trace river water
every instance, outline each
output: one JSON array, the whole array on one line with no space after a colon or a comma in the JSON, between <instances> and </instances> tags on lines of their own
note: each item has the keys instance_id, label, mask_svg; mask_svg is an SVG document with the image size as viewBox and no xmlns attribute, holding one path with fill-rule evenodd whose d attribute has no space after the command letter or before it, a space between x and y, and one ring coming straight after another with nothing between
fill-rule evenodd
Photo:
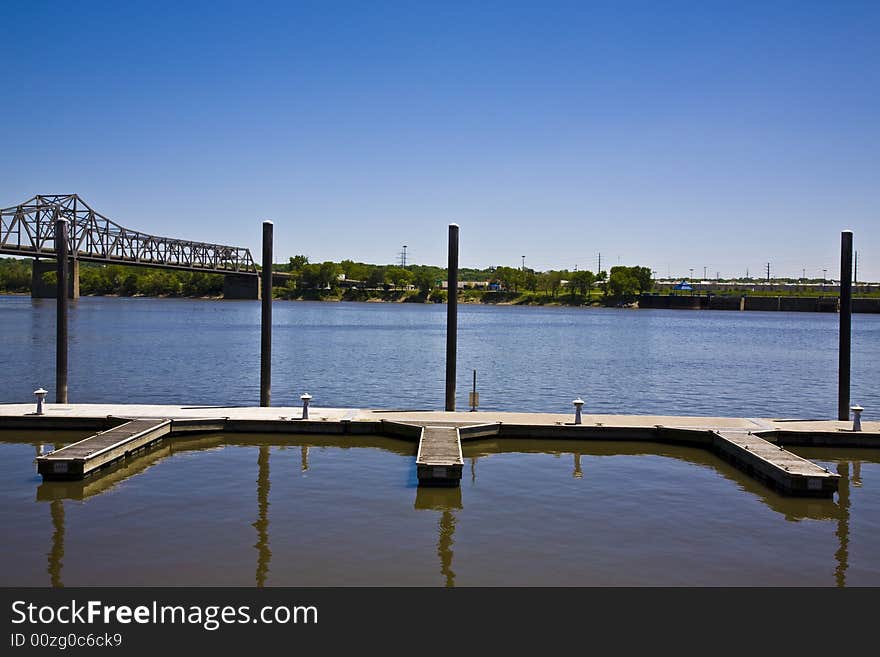
<instances>
[{"instance_id":1,"label":"river water","mask_svg":"<svg viewBox=\"0 0 880 657\"><path fill-rule=\"evenodd\" d=\"M0 546L0 585L184 584L289 585L880 585L880 452L869 450L797 450L842 476L840 492L833 500L801 500L778 496L705 451L661 445L566 441L482 441L465 444L465 471L461 490L423 490L415 485L415 445L383 438L334 439L296 436L209 436L171 441L91 481L42 484L32 462L41 444L60 446L79 437L73 433L37 434L0 431L0 524L8 529ZM483 409L567 412L578 394L592 413L663 413L760 417L833 417L836 407L836 315L461 306L460 310L459 405L464 405L475 367ZM259 304L250 302L83 298L71 314L70 401L193 404L256 404L259 391ZM442 408L445 307L415 305L276 302L272 401L293 404L307 390L317 406ZM54 384L54 302L0 296L0 402L30 402L34 388ZM876 418L880 400L880 317L859 314L854 317L853 399L867 408L865 417Z\"/></svg>"},{"instance_id":2,"label":"river water","mask_svg":"<svg viewBox=\"0 0 880 657\"><path fill-rule=\"evenodd\" d=\"M837 315L813 313L637 310L459 305L458 405L465 408L475 368L482 410L569 412L577 395L586 401L584 412L818 418L835 417L837 405ZM202 404L258 404L259 396L260 306L258 302L128 298L82 298L70 307L70 402ZM313 395L313 406L372 408L442 409L444 401L445 306L429 304L278 302L274 304L273 405L300 405L299 396L306 391ZM31 402L33 389L43 386L54 396L54 300L32 300L28 297L0 297L0 331L5 375L0 386L0 402ZM880 315L860 314L853 316L852 400L866 408L864 418L880 418Z\"/></svg>"}]
</instances>

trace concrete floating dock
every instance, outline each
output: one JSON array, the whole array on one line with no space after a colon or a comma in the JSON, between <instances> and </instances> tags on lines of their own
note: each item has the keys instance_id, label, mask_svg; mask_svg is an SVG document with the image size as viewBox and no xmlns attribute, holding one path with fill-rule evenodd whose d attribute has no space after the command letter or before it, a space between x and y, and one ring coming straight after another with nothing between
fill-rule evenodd
<instances>
[{"instance_id":1,"label":"concrete floating dock","mask_svg":"<svg viewBox=\"0 0 880 657\"><path fill-rule=\"evenodd\" d=\"M584 415L582 424L573 424L571 415L534 413L411 411L312 408L311 419L303 421L301 407L280 407L89 405L46 405L44 415L34 415L32 404L0 404L0 429L47 431L72 429L102 432L37 459L38 472L48 481L57 479L76 480L96 475L102 468L122 461L153 444L170 437L215 433L247 433L352 436L382 435L418 444L416 466L419 483L425 486L459 486L462 472L462 441L520 439L557 440L646 441L662 444L679 444L702 448L724 459L759 482L786 495L809 497L832 497L837 490L840 477L784 449L788 446L880 448L880 422L864 420L860 432L852 431L852 421L823 420L613 415Z\"/></svg>"},{"instance_id":2,"label":"concrete floating dock","mask_svg":"<svg viewBox=\"0 0 880 657\"><path fill-rule=\"evenodd\" d=\"M426 426L422 429L416 462L419 485L449 486L458 486L462 476L463 460L461 446L461 440L458 428L446 426Z\"/></svg>"},{"instance_id":3,"label":"concrete floating dock","mask_svg":"<svg viewBox=\"0 0 880 657\"><path fill-rule=\"evenodd\" d=\"M123 423L116 427L106 430L40 457L36 459L38 471L45 480L68 480L83 479L94 472L153 444L165 437L171 432L171 419L134 419Z\"/></svg>"},{"instance_id":4,"label":"concrete floating dock","mask_svg":"<svg viewBox=\"0 0 880 657\"><path fill-rule=\"evenodd\" d=\"M712 432L714 451L753 477L788 495L824 497L830 497L838 490L839 476L785 449L751 433Z\"/></svg>"}]
</instances>

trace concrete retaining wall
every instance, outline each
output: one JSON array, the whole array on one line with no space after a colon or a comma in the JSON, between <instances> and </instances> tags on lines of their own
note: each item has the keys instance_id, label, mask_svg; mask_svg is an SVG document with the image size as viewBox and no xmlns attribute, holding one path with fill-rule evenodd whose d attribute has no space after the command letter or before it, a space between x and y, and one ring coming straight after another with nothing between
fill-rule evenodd
<instances>
[{"instance_id":1,"label":"concrete retaining wall","mask_svg":"<svg viewBox=\"0 0 880 657\"><path fill-rule=\"evenodd\" d=\"M33 259L32 263L31 298L56 298L57 284L45 282L44 274L57 272L57 260L45 260ZM79 260L69 260L68 273L68 298L78 299L80 295L79 288Z\"/></svg>"},{"instance_id":2,"label":"concrete retaining wall","mask_svg":"<svg viewBox=\"0 0 880 657\"><path fill-rule=\"evenodd\" d=\"M261 296L260 276L256 275L236 274L225 274L223 280L223 295L225 299L237 299L260 300Z\"/></svg>"},{"instance_id":3,"label":"concrete retaining wall","mask_svg":"<svg viewBox=\"0 0 880 657\"><path fill-rule=\"evenodd\" d=\"M639 301L639 308L664 309L703 309L708 307L709 299L707 296L692 295L655 295L645 294L640 296Z\"/></svg>"},{"instance_id":4,"label":"concrete retaining wall","mask_svg":"<svg viewBox=\"0 0 880 657\"><path fill-rule=\"evenodd\" d=\"M880 313L880 298L854 298L852 301L852 309L854 313Z\"/></svg>"},{"instance_id":5,"label":"concrete retaining wall","mask_svg":"<svg viewBox=\"0 0 880 657\"><path fill-rule=\"evenodd\" d=\"M709 298L708 308L714 310L734 310L738 311L743 310L743 301L744 297L738 296L722 296L714 295Z\"/></svg>"},{"instance_id":6,"label":"concrete retaining wall","mask_svg":"<svg viewBox=\"0 0 880 657\"><path fill-rule=\"evenodd\" d=\"M812 312L826 312L835 313L839 312L839 298L835 296L816 297L760 296L727 296L715 295L707 296L642 294L639 299L639 309L695 309ZM880 313L880 298L852 298L852 309L853 313Z\"/></svg>"}]
</instances>

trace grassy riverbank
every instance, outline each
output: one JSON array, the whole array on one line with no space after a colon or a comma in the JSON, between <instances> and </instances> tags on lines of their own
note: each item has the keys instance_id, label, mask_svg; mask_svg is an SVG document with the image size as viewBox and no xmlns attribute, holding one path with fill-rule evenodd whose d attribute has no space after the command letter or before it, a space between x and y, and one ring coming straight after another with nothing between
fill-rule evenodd
<instances>
[{"instance_id":1,"label":"grassy riverbank","mask_svg":"<svg viewBox=\"0 0 880 657\"><path fill-rule=\"evenodd\" d=\"M429 292L414 290L409 291L397 290L313 290L293 290L277 287L273 289L275 299L341 302L342 301L366 302L407 303L446 303L448 294L446 290L433 290ZM583 306L602 305L618 305L618 302L597 292L588 296L580 294L559 294L555 295L538 292L508 292L473 290L461 290L458 296L459 303L497 305Z\"/></svg>"}]
</instances>

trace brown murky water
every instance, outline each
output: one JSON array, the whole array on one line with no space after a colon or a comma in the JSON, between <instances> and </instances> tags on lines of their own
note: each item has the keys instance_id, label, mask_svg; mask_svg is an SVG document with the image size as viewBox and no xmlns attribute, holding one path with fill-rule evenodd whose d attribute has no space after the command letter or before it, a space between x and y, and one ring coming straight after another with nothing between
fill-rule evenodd
<instances>
[{"instance_id":1,"label":"brown murky water","mask_svg":"<svg viewBox=\"0 0 880 657\"><path fill-rule=\"evenodd\" d=\"M0 585L416 585L439 586L512 585L880 585L880 452L867 450L796 450L841 474L841 493L832 500L803 500L779 496L703 450L644 443L549 441L483 441L465 444L466 469L461 489L420 489L415 485L415 445L377 437L339 440L322 437L290 437L234 435L175 440L85 483L42 483L31 463L41 444L56 445L76 439L76 434L42 435L0 431L0 522L5 529L0 551Z\"/></svg>"}]
</instances>

